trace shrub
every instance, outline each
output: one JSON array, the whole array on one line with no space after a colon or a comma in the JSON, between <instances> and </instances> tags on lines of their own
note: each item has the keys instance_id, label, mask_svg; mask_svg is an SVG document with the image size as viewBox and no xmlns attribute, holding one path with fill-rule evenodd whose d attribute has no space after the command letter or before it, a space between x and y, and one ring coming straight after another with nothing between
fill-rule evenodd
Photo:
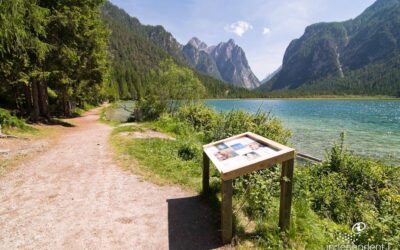
<instances>
[{"instance_id":1,"label":"shrub","mask_svg":"<svg viewBox=\"0 0 400 250\"><path fill-rule=\"evenodd\" d=\"M326 218L330 218L337 223L348 225L350 228L354 223L361 222L366 223L368 227L367 232L363 234L358 243L392 243L392 247L400 241L400 167L388 166L376 161L361 158L347 151L344 146L344 137L342 136L340 143L334 145L327 155L327 159L323 164L314 166L303 170L300 175L298 173L296 181L306 183L302 188L308 190L311 200L311 206L314 211L321 216Z\"/></svg>"},{"instance_id":2,"label":"shrub","mask_svg":"<svg viewBox=\"0 0 400 250\"><path fill-rule=\"evenodd\" d=\"M141 114L144 117L136 117L136 120L154 120L158 119L161 115L161 114L165 112L167 108L166 103L159 100L154 96L149 96L145 99L141 99L137 104L137 109L139 109Z\"/></svg>"},{"instance_id":3,"label":"shrub","mask_svg":"<svg viewBox=\"0 0 400 250\"><path fill-rule=\"evenodd\" d=\"M280 120L277 119L270 114L260 111L254 114L248 112L243 110L233 110L228 112L219 114L221 115L220 123L215 128L212 134L211 140L217 140L221 139L249 131L260 135L272 140L286 144L291 135L290 130L284 128Z\"/></svg>"},{"instance_id":4,"label":"shrub","mask_svg":"<svg viewBox=\"0 0 400 250\"><path fill-rule=\"evenodd\" d=\"M228 137L238 134L250 131L270 139L286 144L291 135L290 130L284 128L281 122L269 113L259 111L255 114L242 110L234 110L227 112L218 113L214 110L202 104L190 104L181 107L178 111L176 116L179 120L187 123L197 131L202 132L205 136L204 140L207 142L219 140Z\"/></svg>"},{"instance_id":5,"label":"shrub","mask_svg":"<svg viewBox=\"0 0 400 250\"><path fill-rule=\"evenodd\" d=\"M200 154L199 145L192 143L188 143L186 142L180 146L178 150L178 156L182 159L186 161L192 160L199 156Z\"/></svg>"},{"instance_id":6,"label":"shrub","mask_svg":"<svg viewBox=\"0 0 400 250\"><path fill-rule=\"evenodd\" d=\"M219 117L217 112L213 109L204 105L204 104L189 103L189 104L181 106L178 111L177 115L178 119L179 119L188 123L195 129L199 131L211 131L215 129L219 122Z\"/></svg>"},{"instance_id":7,"label":"shrub","mask_svg":"<svg viewBox=\"0 0 400 250\"><path fill-rule=\"evenodd\" d=\"M11 114L8 110L2 109L0 107L0 123L1 127L8 128L18 128L23 129L27 128L27 126L24 121L12 115Z\"/></svg>"}]
</instances>

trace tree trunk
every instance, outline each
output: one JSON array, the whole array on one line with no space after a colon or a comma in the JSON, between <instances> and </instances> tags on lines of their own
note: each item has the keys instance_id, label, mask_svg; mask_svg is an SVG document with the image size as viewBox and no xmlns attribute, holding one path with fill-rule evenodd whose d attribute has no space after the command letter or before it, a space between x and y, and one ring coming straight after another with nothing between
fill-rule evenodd
<instances>
[{"instance_id":1,"label":"tree trunk","mask_svg":"<svg viewBox=\"0 0 400 250\"><path fill-rule=\"evenodd\" d=\"M70 117L71 115L71 103L67 98L67 94L65 93L63 93L63 102L64 116L66 117Z\"/></svg>"},{"instance_id":2,"label":"tree trunk","mask_svg":"<svg viewBox=\"0 0 400 250\"><path fill-rule=\"evenodd\" d=\"M31 114L32 110L33 103L32 102L32 98L31 89L29 85L24 85L24 92L26 109L25 112L27 112L22 114L24 115Z\"/></svg>"},{"instance_id":3,"label":"tree trunk","mask_svg":"<svg viewBox=\"0 0 400 250\"><path fill-rule=\"evenodd\" d=\"M32 82L32 92L31 90L32 96L32 109L30 115L30 120L33 122L37 122L39 119L40 114L39 101L39 89L37 79L33 79Z\"/></svg>"},{"instance_id":4,"label":"tree trunk","mask_svg":"<svg viewBox=\"0 0 400 250\"><path fill-rule=\"evenodd\" d=\"M14 85L12 88L13 94L14 92L14 97L16 109L20 112L21 115L22 113L22 109L20 103L20 95L19 86ZM1 134L1 130L0 132Z\"/></svg>"},{"instance_id":5,"label":"tree trunk","mask_svg":"<svg viewBox=\"0 0 400 250\"><path fill-rule=\"evenodd\" d=\"M47 87L47 83L45 82L43 82L38 84L39 102L40 116L44 118L49 119L49 108Z\"/></svg>"},{"instance_id":6,"label":"tree trunk","mask_svg":"<svg viewBox=\"0 0 400 250\"><path fill-rule=\"evenodd\" d=\"M67 117L71 117L72 115L72 105L71 101L68 100L67 103L67 115L66 113Z\"/></svg>"}]
</instances>

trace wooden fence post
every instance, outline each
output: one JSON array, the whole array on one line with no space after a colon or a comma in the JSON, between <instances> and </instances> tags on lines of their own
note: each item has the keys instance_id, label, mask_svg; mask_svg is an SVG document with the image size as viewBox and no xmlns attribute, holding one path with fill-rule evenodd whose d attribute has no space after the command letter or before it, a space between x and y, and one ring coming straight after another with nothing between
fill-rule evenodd
<instances>
[{"instance_id":1,"label":"wooden fence post","mask_svg":"<svg viewBox=\"0 0 400 250\"><path fill-rule=\"evenodd\" d=\"M227 181L222 180L222 186L221 191L222 195L221 214L222 239L224 245L231 242L233 233L232 230L233 221L232 216L232 201L233 189L232 185L233 181L231 180L225 180Z\"/></svg>"},{"instance_id":2,"label":"wooden fence post","mask_svg":"<svg viewBox=\"0 0 400 250\"><path fill-rule=\"evenodd\" d=\"M281 177L280 184L281 188L280 197L279 223L279 226L282 232L290 228L290 218L292 198L293 175L294 165L294 159L290 159L282 163Z\"/></svg>"},{"instance_id":3,"label":"wooden fence post","mask_svg":"<svg viewBox=\"0 0 400 250\"><path fill-rule=\"evenodd\" d=\"M203 160L202 179L202 183L203 193L207 193L209 190L209 177L210 161L206 153L204 151L203 154Z\"/></svg>"}]
</instances>

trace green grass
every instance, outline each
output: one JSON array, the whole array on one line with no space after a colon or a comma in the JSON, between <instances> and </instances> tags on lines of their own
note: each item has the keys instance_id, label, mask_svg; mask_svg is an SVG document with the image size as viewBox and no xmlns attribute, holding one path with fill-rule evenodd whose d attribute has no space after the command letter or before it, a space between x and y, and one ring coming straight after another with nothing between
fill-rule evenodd
<instances>
[{"instance_id":1,"label":"green grass","mask_svg":"<svg viewBox=\"0 0 400 250\"><path fill-rule=\"evenodd\" d=\"M185 161L180 159L177 153L180 142L158 139L138 139L123 143L125 153L134 156L141 164L144 170L153 172L162 178L169 180L170 182L191 187L200 188L201 171L200 167L196 161Z\"/></svg>"},{"instance_id":2,"label":"green grass","mask_svg":"<svg viewBox=\"0 0 400 250\"><path fill-rule=\"evenodd\" d=\"M135 168L140 171L150 173L153 179L164 180L164 183L178 184L197 191L201 189L201 155L200 151L201 145L199 141L193 142L198 149L193 159L189 160L182 159L178 154L179 149L187 143L187 138L180 137L170 132L165 134L177 136L177 140L153 139L132 139L128 137L121 136L120 133L125 132L141 131L145 128L149 128L153 129L159 126L155 123L145 123L140 126L133 126L119 127L114 129L111 141L118 153L130 157L131 160L135 160L139 162L138 166L131 165L128 169L135 172ZM193 137L188 140L193 141ZM218 173L214 172L215 176Z\"/></svg>"}]
</instances>

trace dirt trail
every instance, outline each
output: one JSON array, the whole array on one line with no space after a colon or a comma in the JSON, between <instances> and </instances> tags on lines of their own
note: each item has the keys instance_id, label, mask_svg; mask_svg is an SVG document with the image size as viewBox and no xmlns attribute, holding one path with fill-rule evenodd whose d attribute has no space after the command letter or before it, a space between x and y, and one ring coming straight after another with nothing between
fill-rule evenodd
<instances>
[{"instance_id":1,"label":"dirt trail","mask_svg":"<svg viewBox=\"0 0 400 250\"><path fill-rule=\"evenodd\" d=\"M94 110L79 118L68 120L77 126L69 129L54 146L0 179L0 249L207 249L219 247L218 231L210 224L210 212L207 205L203 204L195 194L191 194L176 187L160 187L123 171L114 164L107 143L111 128L98 122L98 110Z\"/></svg>"}]
</instances>

